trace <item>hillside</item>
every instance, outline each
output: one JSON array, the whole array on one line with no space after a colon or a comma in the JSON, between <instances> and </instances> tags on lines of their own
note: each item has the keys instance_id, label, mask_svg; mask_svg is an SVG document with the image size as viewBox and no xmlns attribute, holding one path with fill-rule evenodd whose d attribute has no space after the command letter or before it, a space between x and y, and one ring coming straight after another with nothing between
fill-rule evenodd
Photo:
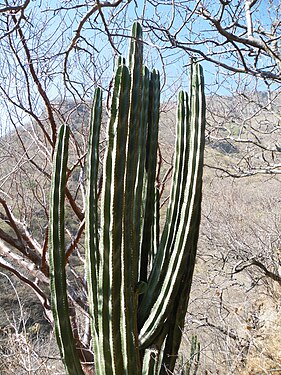
<instances>
[{"instance_id":1,"label":"hillside","mask_svg":"<svg viewBox=\"0 0 281 375\"><path fill-rule=\"evenodd\" d=\"M227 124L222 120L226 110L233 111L240 104L235 100L230 104L230 98L223 98L223 105L209 105L206 143L202 221L197 261L180 360L178 366L178 375L185 369L188 375L188 365L193 372L198 367L198 374L260 374L281 373L281 351L278 344L281 333L279 304L281 280L278 273L281 247L280 206L280 174L257 174L243 178L234 178L230 174L244 173L246 165L256 167L263 157L267 162L267 156L274 148L274 162L280 159L275 144L279 142L274 131L274 113L268 114L268 109L260 112L258 106L250 113L246 113L247 123L243 120L243 126L250 125L244 135L254 137L253 128L259 124L259 145L251 143L235 142L233 137L237 133L242 114L237 110ZM42 306L30 289L7 271L1 270L0 307L0 374L15 374L64 374L52 336L51 327L44 317ZM21 140L27 147L23 154L20 140L13 133L1 139L0 170L1 190L6 192L4 197L19 220L25 223L29 231L39 244L43 244L46 234L48 190L49 186L50 156L41 139L42 133L33 132L32 127L20 133ZM85 177L78 164L72 164L76 152L80 155L82 163L86 146L85 139L87 132L87 110L80 107L70 118L77 142L73 148L73 157L70 161L71 178L68 183L71 193L77 197L77 202L82 203L83 193L79 187ZM159 141L162 158L162 179L171 166L175 132L175 107L171 105L162 107ZM71 268L83 278L83 245L78 252L74 252ZM198 364L190 356L191 343L194 336L200 344L200 358ZM79 221L72 216L68 217L69 240L75 235ZM171 179L168 174L162 198L164 214L167 205L168 190ZM12 229L7 227L3 213L0 228L14 237ZM82 293L77 279L73 276L78 293ZM66 113L72 111L71 103L65 109ZM101 143L101 156L104 149L104 139ZM258 146L266 143L267 150ZM86 124L77 128L77 123ZM274 282L271 273L277 276ZM45 172L40 173L38 166ZM44 285L46 293L48 286Z\"/></svg>"}]
</instances>

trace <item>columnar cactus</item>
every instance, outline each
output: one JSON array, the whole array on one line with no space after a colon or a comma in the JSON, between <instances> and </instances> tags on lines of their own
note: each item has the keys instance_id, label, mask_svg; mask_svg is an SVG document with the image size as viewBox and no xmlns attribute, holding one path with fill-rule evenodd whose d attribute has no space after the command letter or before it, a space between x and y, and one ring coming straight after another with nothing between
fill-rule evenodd
<instances>
[{"instance_id":1,"label":"columnar cactus","mask_svg":"<svg viewBox=\"0 0 281 375\"><path fill-rule=\"evenodd\" d=\"M198 64L192 63L190 93L180 92L178 103L177 133L172 186L165 224L160 237L159 220L159 194L155 182L156 177L160 96L159 72L155 71L150 72L142 63L142 29L136 22L133 27L128 67L123 58L119 58L116 67L110 113L107 130L108 143L102 170L103 180L101 202L98 207L99 139L102 115L102 95L100 89L96 89L90 120L87 166L87 190L85 220L86 257L89 311L91 318L92 343L95 357L95 374L100 375L131 375L164 374L173 372L181 339L190 291L195 261L200 219L204 141L205 109L202 67ZM60 130L55 156L51 197L49 241L52 305L57 339L66 368L70 375L83 374L73 337L69 314L66 284L64 237L64 190L66 182L68 132L68 125L63 125Z\"/></svg>"}]
</instances>

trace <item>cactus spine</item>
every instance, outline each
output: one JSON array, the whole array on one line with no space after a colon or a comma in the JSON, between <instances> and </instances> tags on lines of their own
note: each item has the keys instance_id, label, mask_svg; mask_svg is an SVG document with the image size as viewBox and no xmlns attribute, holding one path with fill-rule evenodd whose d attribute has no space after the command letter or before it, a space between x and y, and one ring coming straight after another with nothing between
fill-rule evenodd
<instances>
[{"instance_id":1,"label":"cactus spine","mask_svg":"<svg viewBox=\"0 0 281 375\"><path fill-rule=\"evenodd\" d=\"M192 64L190 93L180 92L178 103L177 134L172 188L164 228L159 239L159 193L155 185L157 158L160 93L159 73L155 70L151 72L142 65L142 32L140 24L134 23L127 67L123 58L117 60L111 107L107 130L108 144L102 171L103 177L101 204L98 211L99 140L102 114L102 95L100 89L96 89L91 114L88 147L87 170L87 187L85 223L86 259L89 307L93 347L95 356L95 373L99 375L166 374L166 369L173 371L180 343L189 296L195 260L200 219L204 141L205 111L203 73L200 64ZM75 348L69 317L64 256L64 189L66 182L68 128L65 124L60 130L54 164L50 210L50 258L52 303L57 339L69 375L83 374Z\"/></svg>"}]
</instances>

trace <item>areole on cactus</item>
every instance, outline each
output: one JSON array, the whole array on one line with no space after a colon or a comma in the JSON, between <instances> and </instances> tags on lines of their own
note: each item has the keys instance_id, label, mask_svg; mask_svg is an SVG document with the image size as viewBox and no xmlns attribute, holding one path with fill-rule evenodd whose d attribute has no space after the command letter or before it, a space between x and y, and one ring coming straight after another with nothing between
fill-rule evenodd
<instances>
[{"instance_id":1,"label":"areole on cactus","mask_svg":"<svg viewBox=\"0 0 281 375\"><path fill-rule=\"evenodd\" d=\"M164 374L173 372L181 339L190 291L195 261L200 220L204 142L205 108L203 75L201 65L192 63L190 93L180 92L178 102L177 129L173 177L165 224L160 237L159 220L159 195L155 182L156 177L160 96L159 74L155 69L151 72L142 63L142 30L139 23L134 23L127 66L123 58L119 58L116 66L110 112L107 129L108 142L102 169L103 179L101 201L98 208L99 140L102 116L102 94L100 89L96 89L90 119L87 164L87 188L85 219L86 258L89 312L91 319L92 344L95 358L95 375L133 375ZM64 192L66 180L69 129L67 125L61 125L54 160L50 206L49 250L52 305L57 340L66 369L70 375L83 374L70 322L66 283L64 231Z\"/></svg>"}]
</instances>

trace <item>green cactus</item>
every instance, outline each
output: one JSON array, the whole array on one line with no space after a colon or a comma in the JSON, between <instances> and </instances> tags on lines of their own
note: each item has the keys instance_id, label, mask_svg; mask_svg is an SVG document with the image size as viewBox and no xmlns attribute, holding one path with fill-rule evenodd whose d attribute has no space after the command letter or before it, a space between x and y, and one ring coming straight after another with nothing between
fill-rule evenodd
<instances>
[{"instance_id":1,"label":"green cactus","mask_svg":"<svg viewBox=\"0 0 281 375\"><path fill-rule=\"evenodd\" d=\"M192 371L192 375L196 375L198 371L200 358L200 344L197 339L197 337L196 335L192 335L191 343L190 354L188 361L187 359L186 367L185 371L182 372L182 375L191 375L191 371Z\"/></svg>"},{"instance_id":2,"label":"green cactus","mask_svg":"<svg viewBox=\"0 0 281 375\"><path fill-rule=\"evenodd\" d=\"M195 261L200 219L204 141L205 113L204 88L202 69L199 64L192 63L190 93L180 92L178 103L177 133L172 188L164 226L161 236L159 226L159 193L155 184L157 164L158 133L160 98L160 86L159 73L155 70L151 72L142 65L142 30L140 24L134 23L127 66L123 58L119 58L116 64L113 92L107 130L108 143L102 171L103 181L100 208L98 209L99 138L102 116L102 95L100 89L96 89L90 120L87 166L87 188L85 218L86 257L89 311L91 318L92 341L95 358L95 374L100 375L164 374L173 372L181 339L190 291ZM64 124L60 130L55 156L50 207L50 229L49 241L52 305L57 339L66 368L70 375L83 374L75 346L70 322L66 283L64 239L64 190L66 183L67 163L68 127Z\"/></svg>"},{"instance_id":3,"label":"green cactus","mask_svg":"<svg viewBox=\"0 0 281 375\"><path fill-rule=\"evenodd\" d=\"M49 237L50 278L52 304L52 308L54 319L56 336L61 355L68 370L69 374L84 374L76 350L70 321L66 282L65 257L64 213L64 202L68 153L69 130L67 126L63 125L60 129L55 152L50 202Z\"/></svg>"}]
</instances>

